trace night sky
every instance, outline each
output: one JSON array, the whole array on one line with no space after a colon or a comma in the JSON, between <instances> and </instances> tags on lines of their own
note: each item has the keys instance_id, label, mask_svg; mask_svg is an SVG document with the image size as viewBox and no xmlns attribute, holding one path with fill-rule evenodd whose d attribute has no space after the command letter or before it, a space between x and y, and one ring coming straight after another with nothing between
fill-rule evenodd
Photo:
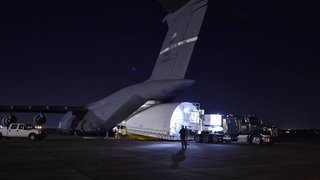
<instances>
[{"instance_id":1,"label":"night sky","mask_svg":"<svg viewBox=\"0 0 320 180\"><path fill-rule=\"evenodd\" d=\"M0 35L1 84L0 93L0 105L41 105L74 106L85 105L103 98L120 89L147 80L151 74L167 30L167 23L161 23L167 12L157 0L140 1L125 0L117 1L96 1L82 0L52 1L26 1L4 0L0 2ZM316 0L302 1L272 1L268 0L220 1L209 0L206 19L203 23L185 78L197 80L195 84L175 99L174 102L199 102L206 114L213 113L241 115L252 114L263 118L264 122L281 128L302 129L320 129L320 119L318 115L320 108L319 83L320 75L318 62L320 58L320 19L320 2ZM57 127L62 114L47 115L46 127ZM16 113L19 122L32 122L34 113ZM9 113L0 113L1 119Z\"/></svg>"}]
</instances>

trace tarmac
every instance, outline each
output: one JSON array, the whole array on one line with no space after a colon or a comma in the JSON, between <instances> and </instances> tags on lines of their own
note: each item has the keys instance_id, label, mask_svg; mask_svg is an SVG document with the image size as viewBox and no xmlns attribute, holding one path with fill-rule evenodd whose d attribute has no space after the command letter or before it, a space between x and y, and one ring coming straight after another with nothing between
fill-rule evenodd
<instances>
[{"instance_id":1,"label":"tarmac","mask_svg":"<svg viewBox=\"0 0 320 180\"><path fill-rule=\"evenodd\" d=\"M286 179L295 180L320 180L320 137L306 138L285 138L279 143L272 145L253 146L247 143L211 144L189 142L187 149L181 149L180 141L154 141L132 140L128 139L124 140L112 138L106 139L102 137L73 136L60 133L49 133L47 139L33 141L25 139L0 140L0 180L24 179L66 179L89 180L93 179L100 180L120 180L124 179L129 180L135 179L144 180L198 180L258 180L282 180Z\"/></svg>"}]
</instances>

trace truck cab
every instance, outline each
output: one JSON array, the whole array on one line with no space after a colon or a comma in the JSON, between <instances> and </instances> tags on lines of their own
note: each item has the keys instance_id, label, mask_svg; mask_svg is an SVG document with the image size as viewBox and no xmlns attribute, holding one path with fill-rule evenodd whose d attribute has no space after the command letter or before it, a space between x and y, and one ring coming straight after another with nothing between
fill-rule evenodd
<instances>
[{"instance_id":1,"label":"truck cab","mask_svg":"<svg viewBox=\"0 0 320 180\"><path fill-rule=\"evenodd\" d=\"M278 132L277 128L263 123L262 120L257 117L248 115L246 116L227 116L226 121L228 129L225 129L225 133L230 135L232 141L243 142L249 142L250 144L259 145L263 143L268 144L273 144L273 143L278 141Z\"/></svg>"},{"instance_id":2,"label":"truck cab","mask_svg":"<svg viewBox=\"0 0 320 180\"><path fill-rule=\"evenodd\" d=\"M22 124L13 124L9 127L7 136L16 137L26 137L28 133L28 131L25 131L28 129L26 125Z\"/></svg>"}]
</instances>

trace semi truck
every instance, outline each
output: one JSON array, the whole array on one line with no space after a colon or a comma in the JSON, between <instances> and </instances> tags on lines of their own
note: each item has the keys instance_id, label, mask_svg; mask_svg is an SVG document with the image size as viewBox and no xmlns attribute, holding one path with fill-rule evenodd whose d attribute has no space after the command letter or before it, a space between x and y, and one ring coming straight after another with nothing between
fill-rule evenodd
<instances>
[{"instance_id":1,"label":"semi truck","mask_svg":"<svg viewBox=\"0 0 320 180\"><path fill-rule=\"evenodd\" d=\"M247 142L254 145L269 144L273 144L279 141L278 131L276 127L265 124L257 117L248 115L240 116L227 115L223 120L221 115L214 115L204 115L204 121L201 121L200 125L201 129L194 137L195 142L200 143L218 143L220 142L229 143L233 141L236 142Z\"/></svg>"}]
</instances>

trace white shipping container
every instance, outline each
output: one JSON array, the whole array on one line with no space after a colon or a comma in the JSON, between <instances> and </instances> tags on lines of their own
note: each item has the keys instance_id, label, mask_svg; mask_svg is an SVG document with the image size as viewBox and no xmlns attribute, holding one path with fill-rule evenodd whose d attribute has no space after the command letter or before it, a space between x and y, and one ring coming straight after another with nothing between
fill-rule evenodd
<instances>
[{"instance_id":1,"label":"white shipping container","mask_svg":"<svg viewBox=\"0 0 320 180\"><path fill-rule=\"evenodd\" d=\"M205 114L204 123L204 125L215 126L221 126L222 122L221 115L215 114Z\"/></svg>"}]
</instances>

